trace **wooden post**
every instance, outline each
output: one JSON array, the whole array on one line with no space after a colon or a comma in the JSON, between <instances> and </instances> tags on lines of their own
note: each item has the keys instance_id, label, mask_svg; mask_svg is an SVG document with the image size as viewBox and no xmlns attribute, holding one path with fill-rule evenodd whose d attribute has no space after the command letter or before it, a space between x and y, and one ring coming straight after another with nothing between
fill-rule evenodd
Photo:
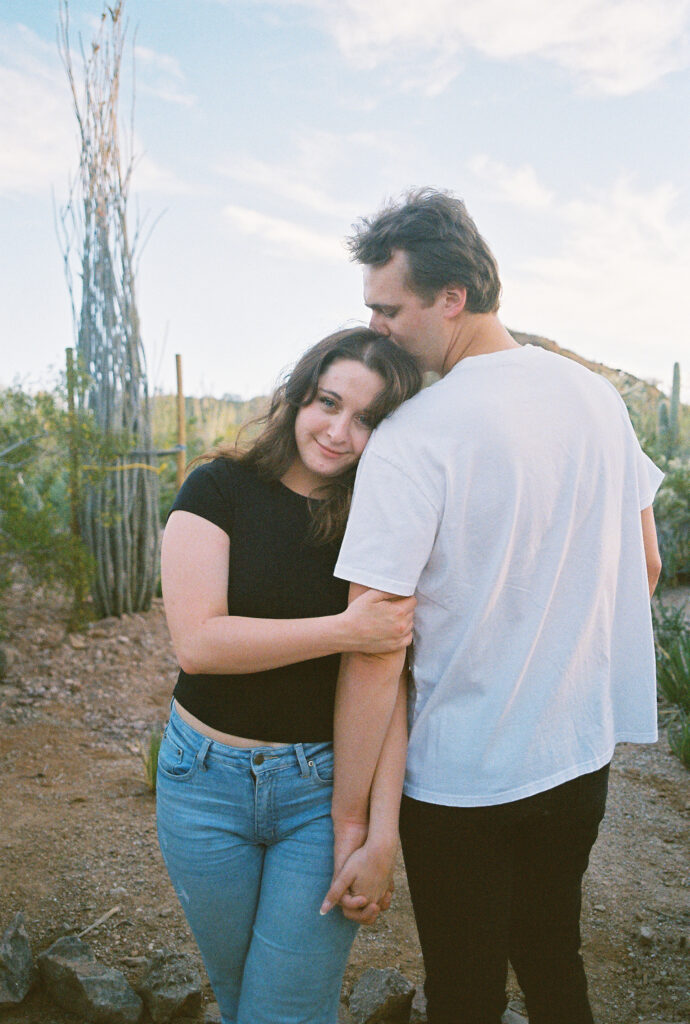
<instances>
[{"instance_id":1,"label":"wooden post","mask_svg":"<svg viewBox=\"0 0 690 1024\"><path fill-rule=\"evenodd\" d=\"M177 388L177 438L179 449L177 453L177 467L176 480L177 490L181 487L184 480L186 456L186 429L185 406L182 377L182 360L180 354L176 354Z\"/></svg>"},{"instance_id":2,"label":"wooden post","mask_svg":"<svg viewBox=\"0 0 690 1024\"><path fill-rule=\"evenodd\" d=\"M77 435L77 421L75 409L75 373L73 348L66 348L66 368L69 434L69 485L70 507L70 531L76 548L81 542L81 532L79 520L79 514L81 498L80 492L79 459ZM84 586L84 577L80 564L74 576L74 603L71 616L70 626L76 626L80 620L85 597Z\"/></svg>"}]
</instances>

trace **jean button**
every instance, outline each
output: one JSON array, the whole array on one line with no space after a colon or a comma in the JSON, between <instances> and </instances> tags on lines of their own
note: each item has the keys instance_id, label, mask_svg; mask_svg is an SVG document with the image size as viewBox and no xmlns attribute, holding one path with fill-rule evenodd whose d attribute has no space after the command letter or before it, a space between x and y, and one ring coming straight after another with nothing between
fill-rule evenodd
<instances>
[{"instance_id":1,"label":"jean button","mask_svg":"<svg viewBox=\"0 0 690 1024\"><path fill-rule=\"evenodd\" d=\"M263 764L265 759L263 754L259 753L254 756L254 765L259 766Z\"/></svg>"}]
</instances>

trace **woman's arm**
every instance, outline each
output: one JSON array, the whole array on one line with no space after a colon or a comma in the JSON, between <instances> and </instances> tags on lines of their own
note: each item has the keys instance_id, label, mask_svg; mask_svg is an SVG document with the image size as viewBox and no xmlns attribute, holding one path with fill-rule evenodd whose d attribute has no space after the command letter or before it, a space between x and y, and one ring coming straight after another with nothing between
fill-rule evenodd
<instances>
[{"instance_id":1,"label":"woman's arm","mask_svg":"<svg viewBox=\"0 0 690 1024\"><path fill-rule=\"evenodd\" d=\"M351 602L344 613L314 618L284 619L263 619L228 615L227 599L230 542L227 533L207 520L190 512L178 510L171 513L164 533L161 554L161 580L167 621L180 667L189 674L251 673L340 652L363 650L372 653L402 650L410 643L414 599L386 600L383 595L373 591L360 602Z\"/></svg>"}]
</instances>

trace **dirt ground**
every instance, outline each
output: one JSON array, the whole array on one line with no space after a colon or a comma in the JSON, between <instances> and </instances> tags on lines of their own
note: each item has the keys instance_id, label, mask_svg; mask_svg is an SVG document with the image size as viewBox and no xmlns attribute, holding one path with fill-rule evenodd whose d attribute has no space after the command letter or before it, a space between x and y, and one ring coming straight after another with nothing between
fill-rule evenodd
<instances>
[{"instance_id":1,"label":"dirt ground","mask_svg":"<svg viewBox=\"0 0 690 1024\"><path fill-rule=\"evenodd\" d=\"M64 632L65 608L55 597L17 578L10 595L9 672L0 687L0 876L0 934L19 910L23 911L35 955L68 930L82 931L111 911L107 919L84 936L100 959L121 969L135 984L145 955L162 946L184 951L196 951L159 855L155 833L154 798L145 786L141 749L153 726L164 722L177 670L159 601L149 613L102 621L69 638ZM690 867L689 848L690 774L670 752L663 729L658 746L619 746L612 766L608 810L585 883L583 918L584 953L597 1024L665 1024L690 1020ZM423 981L423 967L403 869L399 862L394 906L373 928L360 930L346 975L346 990L366 967L396 967L415 983ZM66 1024L71 1020L36 992L21 1007L0 1012L0 1024ZM521 1009L519 991L511 981L512 1006Z\"/></svg>"}]
</instances>

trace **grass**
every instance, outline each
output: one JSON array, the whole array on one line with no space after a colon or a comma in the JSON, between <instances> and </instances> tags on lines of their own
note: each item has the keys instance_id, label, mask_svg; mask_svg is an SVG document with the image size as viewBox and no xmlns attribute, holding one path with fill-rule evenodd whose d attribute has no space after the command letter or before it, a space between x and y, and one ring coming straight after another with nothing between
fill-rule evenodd
<instances>
[{"instance_id":1,"label":"grass","mask_svg":"<svg viewBox=\"0 0 690 1024\"><path fill-rule=\"evenodd\" d=\"M163 732L157 725L154 727L149 735L147 745L142 745L142 759L144 764L145 778L146 784L149 790L154 794L156 790L156 785L158 758Z\"/></svg>"}]
</instances>

